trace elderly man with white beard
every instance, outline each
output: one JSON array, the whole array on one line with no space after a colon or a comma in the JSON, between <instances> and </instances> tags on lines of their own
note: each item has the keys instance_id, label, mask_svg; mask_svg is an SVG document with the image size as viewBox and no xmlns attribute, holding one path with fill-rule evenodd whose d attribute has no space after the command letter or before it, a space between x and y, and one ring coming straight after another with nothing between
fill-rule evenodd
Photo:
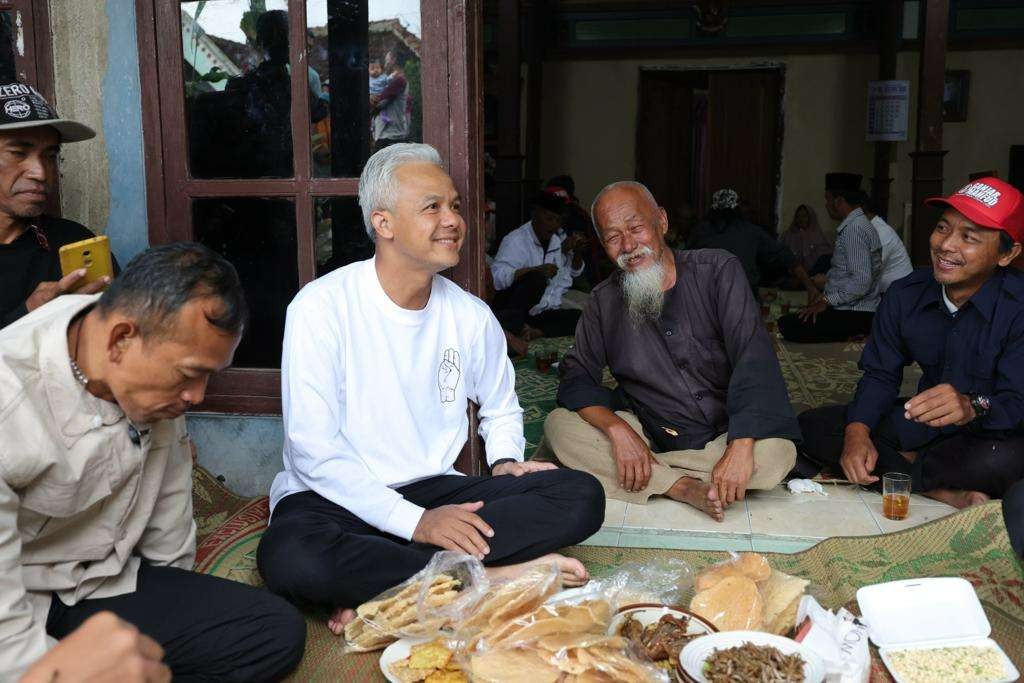
<instances>
[{"instance_id":1,"label":"elderly man with white beard","mask_svg":"<svg viewBox=\"0 0 1024 683\"><path fill-rule=\"evenodd\" d=\"M747 490L774 488L793 467L800 432L775 355L741 265L734 255L716 249L673 251L666 245L667 216L646 187L634 181L610 183L597 195L591 210L594 226L605 251L621 270L594 289L576 332L574 347L560 365L559 405L545 421L546 442L563 465L596 475L608 497L645 505L651 496L664 496L692 506L721 522L729 505L743 499ZM606 366L618 383L614 391L601 382Z\"/></svg>"}]
</instances>

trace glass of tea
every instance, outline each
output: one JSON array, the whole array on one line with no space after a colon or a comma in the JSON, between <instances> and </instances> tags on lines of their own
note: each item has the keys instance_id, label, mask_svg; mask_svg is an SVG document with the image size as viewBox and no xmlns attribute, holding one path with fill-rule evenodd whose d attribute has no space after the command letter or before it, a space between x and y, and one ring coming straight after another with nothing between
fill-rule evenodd
<instances>
[{"instance_id":1,"label":"glass of tea","mask_svg":"<svg viewBox=\"0 0 1024 683\"><path fill-rule=\"evenodd\" d=\"M911 479L910 475L899 473L888 473L883 476L883 515L887 518L893 520L902 520L906 518L909 512L911 485Z\"/></svg>"},{"instance_id":2,"label":"glass of tea","mask_svg":"<svg viewBox=\"0 0 1024 683\"><path fill-rule=\"evenodd\" d=\"M558 361L558 352L548 352L540 354L535 357L535 366L538 371L545 374L549 372L553 363Z\"/></svg>"}]
</instances>

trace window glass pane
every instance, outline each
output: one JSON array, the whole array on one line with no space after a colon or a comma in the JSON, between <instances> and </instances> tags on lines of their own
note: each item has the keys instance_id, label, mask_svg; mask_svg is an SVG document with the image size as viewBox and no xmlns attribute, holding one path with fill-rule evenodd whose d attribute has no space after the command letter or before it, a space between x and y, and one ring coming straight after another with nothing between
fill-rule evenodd
<instances>
[{"instance_id":1,"label":"window glass pane","mask_svg":"<svg viewBox=\"0 0 1024 683\"><path fill-rule=\"evenodd\" d=\"M294 203L289 199L230 198L195 199L192 204L195 239L224 256L236 267L247 296L250 312L250 322L234 358L234 367L279 368L286 308L298 290L296 227Z\"/></svg>"},{"instance_id":2,"label":"window glass pane","mask_svg":"<svg viewBox=\"0 0 1024 683\"><path fill-rule=\"evenodd\" d=\"M835 35L845 34L847 28L845 11L833 13L791 14L744 16L730 17L726 30L728 37L746 37L750 38L792 36Z\"/></svg>"},{"instance_id":3,"label":"window glass pane","mask_svg":"<svg viewBox=\"0 0 1024 683\"><path fill-rule=\"evenodd\" d=\"M307 0L307 47L311 103L313 176L318 177L354 177L359 175L368 156L377 149L396 142L422 141L421 42L420 0Z\"/></svg>"},{"instance_id":4,"label":"window glass pane","mask_svg":"<svg viewBox=\"0 0 1024 683\"><path fill-rule=\"evenodd\" d=\"M14 47L14 41L15 33L13 23L12 11L0 11L0 83L10 83L17 80Z\"/></svg>"},{"instance_id":5,"label":"window glass pane","mask_svg":"<svg viewBox=\"0 0 1024 683\"><path fill-rule=\"evenodd\" d=\"M685 18L670 18L660 17L654 18L603 20L582 20L575 23L575 40L581 42L652 41L680 41L688 39L690 35L690 21Z\"/></svg>"},{"instance_id":6,"label":"window glass pane","mask_svg":"<svg viewBox=\"0 0 1024 683\"><path fill-rule=\"evenodd\" d=\"M331 197L329 198L316 198L314 204L316 233L315 240L316 262L316 276L321 276L337 268L359 260L367 259L374 254L374 244L370 239L365 229L360 207L356 197Z\"/></svg>"},{"instance_id":7,"label":"window glass pane","mask_svg":"<svg viewBox=\"0 0 1024 683\"><path fill-rule=\"evenodd\" d=\"M291 177L293 172L290 108L291 104L287 0L206 0L181 2L182 40L189 159L191 175L196 178L228 178Z\"/></svg>"}]
</instances>

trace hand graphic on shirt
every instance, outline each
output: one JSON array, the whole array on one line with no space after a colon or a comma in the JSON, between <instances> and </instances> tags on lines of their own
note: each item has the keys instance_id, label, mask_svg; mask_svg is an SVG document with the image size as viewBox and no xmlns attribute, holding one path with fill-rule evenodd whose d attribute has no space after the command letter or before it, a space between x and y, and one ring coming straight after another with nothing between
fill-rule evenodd
<instances>
[{"instance_id":1,"label":"hand graphic on shirt","mask_svg":"<svg viewBox=\"0 0 1024 683\"><path fill-rule=\"evenodd\" d=\"M438 381L440 390L441 402L454 402L455 398L455 390L457 386L461 375L461 371L459 365L459 353L454 349L447 349L444 353L443 359L440 365L438 375Z\"/></svg>"}]
</instances>

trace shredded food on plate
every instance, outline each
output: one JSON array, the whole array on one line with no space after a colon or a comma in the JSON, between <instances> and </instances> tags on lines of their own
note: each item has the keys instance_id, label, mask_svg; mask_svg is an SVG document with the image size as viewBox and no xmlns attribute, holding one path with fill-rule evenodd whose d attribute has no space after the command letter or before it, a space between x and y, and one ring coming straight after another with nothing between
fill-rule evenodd
<instances>
[{"instance_id":1,"label":"shredded food on plate","mask_svg":"<svg viewBox=\"0 0 1024 683\"><path fill-rule=\"evenodd\" d=\"M804 659L797 654L785 655L773 646L760 646L745 642L743 645L715 651L704 663L704 675L709 683L804 683Z\"/></svg>"},{"instance_id":2,"label":"shredded food on plate","mask_svg":"<svg viewBox=\"0 0 1024 683\"><path fill-rule=\"evenodd\" d=\"M888 655L893 671L908 683L982 683L1002 680L1007 676L1003 658L997 650L991 647L965 646L936 648L889 651Z\"/></svg>"}]
</instances>

